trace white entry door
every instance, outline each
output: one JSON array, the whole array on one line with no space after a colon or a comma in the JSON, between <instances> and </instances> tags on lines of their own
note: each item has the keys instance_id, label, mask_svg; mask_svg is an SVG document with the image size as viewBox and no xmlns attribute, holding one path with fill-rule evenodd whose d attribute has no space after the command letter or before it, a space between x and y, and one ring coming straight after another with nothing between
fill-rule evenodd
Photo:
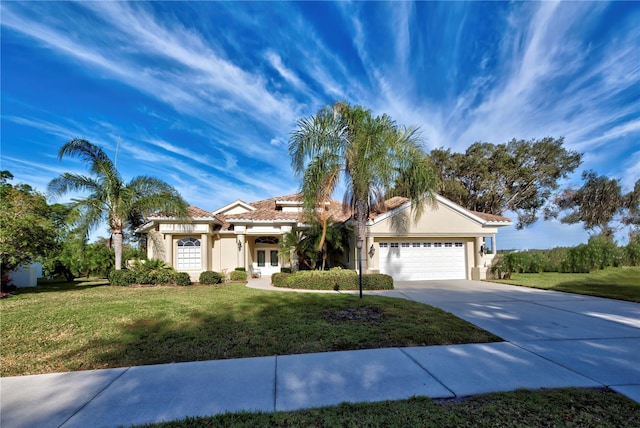
<instances>
[{"instance_id":1,"label":"white entry door","mask_svg":"<svg viewBox=\"0 0 640 428\"><path fill-rule=\"evenodd\" d=\"M466 279L465 246L463 242L455 241L404 241L386 241L380 243L380 272L390 275L396 280L404 281L419 280Z\"/></svg>"}]
</instances>

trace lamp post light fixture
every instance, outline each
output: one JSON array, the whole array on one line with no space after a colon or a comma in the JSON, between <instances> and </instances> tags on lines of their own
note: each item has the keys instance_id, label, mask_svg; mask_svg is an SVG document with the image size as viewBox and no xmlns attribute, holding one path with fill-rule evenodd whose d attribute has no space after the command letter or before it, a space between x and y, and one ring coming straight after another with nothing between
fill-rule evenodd
<instances>
[{"instance_id":1,"label":"lamp post light fixture","mask_svg":"<svg viewBox=\"0 0 640 428\"><path fill-rule=\"evenodd\" d=\"M362 238L358 237L356 245L357 245L358 252L359 282L359 296L361 299L363 295L362 290L362 252L363 242Z\"/></svg>"}]
</instances>

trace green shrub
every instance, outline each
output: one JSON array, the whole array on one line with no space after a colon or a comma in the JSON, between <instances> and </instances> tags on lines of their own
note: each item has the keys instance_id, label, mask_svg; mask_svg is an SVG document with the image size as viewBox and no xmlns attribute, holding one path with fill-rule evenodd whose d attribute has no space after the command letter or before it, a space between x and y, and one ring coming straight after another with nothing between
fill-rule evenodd
<instances>
[{"instance_id":1,"label":"green shrub","mask_svg":"<svg viewBox=\"0 0 640 428\"><path fill-rule=\"evenodd\" d=\"M556 248L550 249L544 252L548 260L548 264L545 269L546 272L561 272L562 263L567 258L568 247L556 247Z\"/></svg>"},{"instance_id":2,"label":"green shrub","mask_svg":"<svg viewBox=\"0 0 640 428\"><path fill-rule=\"evenodd\" d=\"M625 248L626 258L626 263L631 266L640 266L640 235L636 235L631 237L628 244Z\"/></svg>"},{"instance_id":3,"label":"green shrub","mask_svg":"<svg viewBox=\"0 0 640 428\"><path fill-rule=\"evenodd\" d=\"M271 282L273 286L277 287L288 288L288 280L290 276L291 278L291 273L279 272L281 273L276 273L272 274L271 278Z\"/></svg>"},{"instance_id":4,"label":"green shrub","mask_svg":"<svg viewBox=\"0 0 640 428\"><path fill-rule=\"evenodd\" d=\"M189 274L185 272L175 272L173 276L173 281L176 285L181 286L187 286L191 284L191 282Z\"/></svg>"},{"instance_id":5,"label":"green shrub","mask_svg":"<svg viewBox=\"0 0 640 428\"><path fill-rule=\"evenodd\" d=\"M114 270L110 272L108 278L111 285L120 286L127 286L136 283L135 273L129 270L124 269L122 270Z\"/></svg>"},{"instance_id":6,"label":"green shrub","mask_svg":"<svg viewBox=\"0 0 640 428\"><path fill-rule=\"evenodd\" d=\"M562 265L562 272L583 273L587 273L594 270L603 269L607 267L614 267L621 266L624 258L624 252L615 244L611 238L598 236L590 238L588 244L581 244L568 250L567 255Z\"/></svg>"},{"instance_id":7,"label":"green shrub","mask_svg":"<svg viewBox=\"0 0 640 428\"><path fill-rule=\"evenodd\" d=\"M231 272L230 273L230 280L233 281L246 281L247 279L247 274L245 271L235 270Z\"/></svg>"},{"instance_id":8,"label":"green shrub","mask_svg":"<svg viewBox=\"0 0 640 428\"><path fill-rule=\"evenodd\" d=\"M280 272L283 273L292 273L292 269L289 267L281 267Z\"/></svg>"},{"instance_id":9,"label":"green shrub","mask_svg":"<svg viewBox=\"0 0 640 428\"><path fill-rule=\"evenodd\" d=\"M244 267L236 267L235 270L236 271L246 272L246 268Z\"/></svg>"},{"instance_id":10,"label":"green shrub","mask_svg":"<svg viewBox=\"0 0 640 428\"><path fill-rule=\"evenodd\" d=\"M202 271L199 277L199 283L209 285L214 284L218 284L224 282L225 278L224 274L218 272L212 271Z\"/></svg>"},{"instance_id":11,"label":"green shrub","mask_svg":"<svg viewBox=\"0 0 640 428\"><path fill-rule=\"evenodd\" d=\"M298 289L319 290L359 290L359 277L356 271L338 268L334 268L327 271L313 270L315 271L300 271L292 274L286 273L277 273L272 276L272 284L276 287L282 287ZM392 277L382 274L364 274L362 278L363 289L372 290L393 289L393 281Z\"/></svg>"},{"instance_id":12,"label":"green shrub","mask_svg":"<svg viewBox=\"0 0 640 428\"><path fill-rule=\"evenodd\" d=\"M533 251L523 251L507 253L502 258L499 267L496 261L494 264L494 272L498 270L507 273L540 273L545 271L549 271L551 263L546 251L535 250Z\"/></svg>"},{"instance_id":13,"label":"green shrub","mask_svg":"<svg viewBox=\"0 0 640 428\"><path fill-rule=\"evenodd\" d=\"M393 279L391 276L384 274L364 274L362 277L363 289L370 290L390 290L394 289L393 284Z\"/></svg>"}]
</instances>

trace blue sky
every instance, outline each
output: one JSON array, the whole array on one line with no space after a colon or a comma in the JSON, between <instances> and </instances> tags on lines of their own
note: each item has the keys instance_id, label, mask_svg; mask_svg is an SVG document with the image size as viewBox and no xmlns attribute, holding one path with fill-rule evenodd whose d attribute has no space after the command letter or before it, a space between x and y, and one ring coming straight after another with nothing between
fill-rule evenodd
<instances>
[{"instance_id":1,"label":"blue sky","mask_svg":"<svg viewBox=\"0 0 640 428\"><path fill-rule=\"evenodd\" d=\"M446 146L459 153L478 140L501 144L509 140L564 136L566 147L584 153L584 163L565 184L578 183L583 168L620 179L626 192L640 176L640 3L634 2L228 2L1 2L1 168L10 170L17 179L43 191L50 180L65 171L87 173L75 159L57 160L58 148L71 138L83 138L100 145L113 157L119 140L117 164L125 179L138 175L153 175L175 186L189 203L211 211L238 198L249 201L297 192L300 185L292 176L286 145L297 119L314 114L320 107L342 99L392 116L399 124L420 126L426 150ZM540 221L524 231L501 230L497 241L500 248L544 248L585 242L588 236L580 227Z\"/></svg>"}]
</instances>

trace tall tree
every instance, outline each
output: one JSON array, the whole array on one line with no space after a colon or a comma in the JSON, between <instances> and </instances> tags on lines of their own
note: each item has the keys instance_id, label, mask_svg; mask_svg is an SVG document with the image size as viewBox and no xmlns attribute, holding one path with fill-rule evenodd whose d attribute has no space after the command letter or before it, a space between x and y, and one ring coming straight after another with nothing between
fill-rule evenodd
<instances>
[{"instance_id":1,"label":"tall tree","mask_svg":"<svg viewBox=\"0 0 640 428\"><path fill-rule=\"evenodd\" d=\"M559 180L568 177L581 163L582 154L563 148L564 139L548 137L538 140L513 140L505 144L473 143L464 154L451 153L450 149L434 149L429 155L440 178L438 193L468 209L492 214L501 215L506 211L514 211L518 217L517 228L520 229L534 223L538 218L538 214L558 187Z\"/></svg>"},{"instance_id":2,"label":"tall tree","mask_svg":"<svg viewBox=\"0 0 640 428\"><path fill-rule=\"evenodd\" d=\"M625 195L617 179L604 176L599 176L593 171L584 171L582 175L583 185L577 189L569 188L565 189L557 195L552 206L544 212L547 218L557 218L561 213L560 222L569 224L582 223L586 230L592 230L603 236L612 237L615 230L615 222L619 225L638 225L638 219L640 195L640 179L635 184L634 190Z\"/></svg>"},{"instance_id":3,"label":"tall tree","mask_svg":"<svg viewBox=\"0 0 640 428\"><path fill-rule=\"evenodd\" d=\"M9 181L13 179L13 175L8 171L0 171L0 270L4 272L13 270L18 266L30 263L45 256L47 252L56 247L57 234L58 230L52 218L52 208L48 205L45 197L26 184L11 185Z\"/></svg>"},{"instance_id":4,"label":"tall tree","mask_svg":"<svg viewBox=\"0 0 640 428\"><path fill-rule=\"evenodd\" d=\"M71 191L83 191L89 193L86 197L72 200L71 207L78 215L77 228L85 237L96 227L106 221L112 235L115 254L115 270L121 269L123 234L127 227L135 226L142 216L159 211L182 217L187 217L187 204L173 187L161 180L146 176L138 176L125 183L111 160L102 148L82 139L72 139L61 147L58 155L61 160L65 155L79 158L87 164L92 176L64 173L50 182L48 188L51 194L59 196Z\"/></svg>"},{"instance_id":5,"label":"tall tree","mask_svg":"<svg viewBox=\"0 0 640 428\"><path fill-rule=\"evenodd\" d=\"M302 190L305 200L305 206L322 210L342 179L346 188L344 201L350 205L358 224L358 239L365 239L366 222L373 207L383 209L384 197L401 174L408 174L412 184L408 189L408 196L412 201L416 216L420 215L423 199L432 197L435 186L435 176L424 160L424 155L416 128L399 126L387 114L374 117L371 111L359 106L352 106L342 102L321 109L316 115L298 120L297 128L291 135L289 147L294 172L303 180ZM367 259L360 254L363 263L362 270L367 272ZM321 219L325 232L328 221ZM322 238L320 248L325 243Z\"/></svg>"}]
</instances>

